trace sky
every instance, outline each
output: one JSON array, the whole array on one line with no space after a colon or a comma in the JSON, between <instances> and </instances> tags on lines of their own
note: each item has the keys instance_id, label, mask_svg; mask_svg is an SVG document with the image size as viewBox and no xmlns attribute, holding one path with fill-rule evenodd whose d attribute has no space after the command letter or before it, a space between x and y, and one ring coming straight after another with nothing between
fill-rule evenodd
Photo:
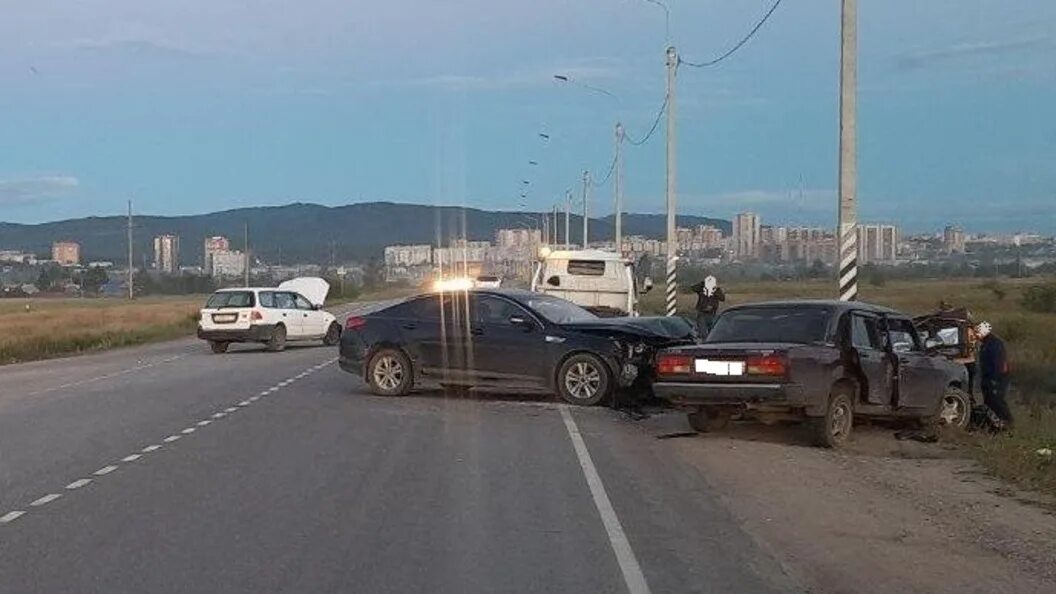
<instances>
[{"instance_id":1,"label":"sky","mask_svg":"<svg viewBox=\"0 0 1056 594\"><path fill-rule=\"evenodd\" d=\"M579 209L584 169L601 182L614 158L614 123L621 120L633 140L645 138L663 103L667 38L686 61L701 62L719 55L743 37L768 9L773 0L669 0L669 33L661 6L646 0L443 0L181 0L0 0L0 220L29 223L122 212L130 198L139 214L174 215L299 201L335 205L374 200L546 211L572 190ZM926 231L957 223L970 230L1056 232L1056 3L1049 0L863 0L859 5L858 192L860 221L899 223L906 231ZM839 36L839 0L785 0L745 46L715 67L679 67L675 97L678 212L727 218L740 211L760 212L764 224L836 224ZM625 210L664 213L665 123L643 145L623 145ZM612 176L589 195L591 215L613 212Z\"/></svg>"}]
</instances>

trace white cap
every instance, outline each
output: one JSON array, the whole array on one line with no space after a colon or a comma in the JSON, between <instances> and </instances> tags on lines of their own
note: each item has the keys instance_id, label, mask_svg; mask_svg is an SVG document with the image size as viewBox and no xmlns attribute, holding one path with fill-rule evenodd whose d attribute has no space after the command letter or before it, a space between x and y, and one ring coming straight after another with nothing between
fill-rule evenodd
<instances>
[{"instance_id":1,"label":"white cap","mask_svg":"<svg viewBox=\"0 0 1056 594\"><path fill-rule=\"evenodd\" d=\"M992 325L986 321L982 321L975 328L976 332L979 337L984 337L990 334L992 330Z\"/></svg>"}]
</instances>

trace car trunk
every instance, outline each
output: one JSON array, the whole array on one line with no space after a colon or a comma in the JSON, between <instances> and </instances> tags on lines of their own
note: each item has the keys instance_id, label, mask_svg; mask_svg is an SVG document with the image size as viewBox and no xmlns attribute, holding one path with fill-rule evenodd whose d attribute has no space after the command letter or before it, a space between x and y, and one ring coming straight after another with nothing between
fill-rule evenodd
<instances>
[{"instance_id":1,"label":"car trunk","mask_svg":"<svg viewBox=\"0 0 1056 594\"><path fill-rule=\"evenodd\" d=\"M706 383L781 383L787 381L790 373L790 351L799 345L791 343L706 343L688 347L684 347L663 353L658 359L658 369L661 373L661 380L686 381ZM665 365L664 359L670 357L678 357L678 368Z\"/></svg>"}]
</instances>

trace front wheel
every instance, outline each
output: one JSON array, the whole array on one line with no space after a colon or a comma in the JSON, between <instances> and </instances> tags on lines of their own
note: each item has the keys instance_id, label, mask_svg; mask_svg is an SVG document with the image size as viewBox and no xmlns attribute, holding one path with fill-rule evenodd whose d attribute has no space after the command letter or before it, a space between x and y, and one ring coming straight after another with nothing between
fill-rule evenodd
<instances>
[{"instance_id":1,"label":"front wheel","mask_svg":"<svg viewBox=\"0 0 1056 594\"><path fill-rule=\"evenodd\" d=\"M267 350L273 352L279 352L285 349L287 340L287 334L285 326L280 324L275 327L269 340L266 344Z\"/></svg>"},{"instance_id":2,"label":"front wheel","mask_svg":"<svg viewBox=\"0 0 1056 594\"><path fill-rule=\"evenodd\" d=\"M965 429L970 422L972 407L972 399L968 394L958 387L950 386L946 390L933 423L938 425L960 429Z\"/></svg>"},{"instance_id":3,"label":"front wheel","mask_svg":"<svg viewBox=\"0 0 1056 594\"><path fill-rule=\"evenodd\" d=\"M412 389L413 381L411 363L405 354L401 350L387 348L380 350L371 357L367 366L367 380L371 390L375 394L381 396L404 396Z\"/></svg>"},{"instance_id":4,"label":"front wheel","mask_svg":"<svg viewBox=\"0 0 1056 594\"><path fill-rule=\"evenodd\" d=\"M696 432L703 433L718 431L727 427L729 423L731 415L728 411L716 408L704 407L700 407L699 409L688 414L688 420L690 425Z\"/></svg>"},{"instance_id":5,"label":"front wheel","mask_svg":"<svg viewBox=\"0 0 1056 594\"><path fill-rule=\"evenodd\" d=\"M564 361L559 370L557 378L557 386L559 394L566 402L577 405L590 406L598 403L608 395L612 383L609 370L602 360L592 354L581 353L573 355Z\"/></svg>"},{"instance_id":6,"label":"front wheel","mask_svg":"<svg viewBox=\"0 0 1056 594\"><path fill-rule=\"evenodd\" d=\"M853 394L850 388L838 385L830 395L824 416L817 418L811 418L808 422L810 426L812 439L815 445L830 448L837 448L843 446L849 439L853 426Z\"/></svg>"},{"instance_id":7,"label":"front wheel","mask_svg":"<svg viewBox=\"0 0 1056 594\"><path fill-rule=\"evenodd\" d=\"M330 325L330 326L323 340L324 345L329 346L334 346L339 343L341 336L341 327L335 322Z\"/></svg>"}]
</instances>

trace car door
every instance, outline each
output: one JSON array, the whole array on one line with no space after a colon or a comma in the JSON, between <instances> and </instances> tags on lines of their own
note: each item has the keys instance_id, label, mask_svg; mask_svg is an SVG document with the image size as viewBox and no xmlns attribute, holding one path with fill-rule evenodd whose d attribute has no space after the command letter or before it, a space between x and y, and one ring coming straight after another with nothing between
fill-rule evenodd
<instances>
[{"instance_id":1,"label":"car door","mask_svg":"<svg viewBox=\"0 0 1056 594\"><path fill-rule=\"evenodd\" d=\"M438 294L423 296L392 308L392 321L401 338L402 343L416 366L427 374L439 373L442 367L443 333L441 312L442 296Z\"/></svg>"},{"instance_id":2,"label":"car door","mask_svg":"<svg viewBox=\"0 0 1056 594\"><path fill-rule=\"evenodd\" d=\"M894 393L894 375L892 354L887 351L881 338L880 324L881 320L876 316L867 312L855 311L850 314L849 333L849 348L865 380L865 389L866 399L870 404L889 405L893 403Z\"/></svg>"},{"instance_id":3,"label":"car door","mask_svg":"<svg viewBox=\"0 0 1056 594\"><path fill-rule=\"evenodd\" d=\"M297 293L293 293L296 310L302 325L302 335L306 337L322 337L326 330L323 326L323 319L322 312L316 309L307 298Z\"/></svg>"},{"instance_id":4,"label":"car door","mask_svg":"<svg viewBox=\"0 0 1056 594\"><path fill-rule=\"evenodd\" d=\"M927 354L912 322L907 318L888 316L886 320L887 336L890 350L897 358L898 373L897 378L897 392L896 406L900 408L919 408L926 409L935 407L941 399L945 388L943 376L932 357Z\"/></svg>"},{"instance_id":5,"label":"car door","mask_svg":"<svg viewBox=\"0 0 1056 594\"><path fill-rule=\"evenodd\" d=\"M276 323L281 323L285 326L287 337L293 339L300 338L303 334L304 325L302 321L302 318L297 310L295 298L293 293L282 291L276 291L274 296Z\"/></svg>"},{"instance_id":6,"label":"car door","mask_svg":"<svg viewBox=\"0 0 1056 594\"><path fill-rule=\"evenodd\" d=\"M470 298L470 311L473 316L470 336L476 375L483 379L532 385L540 384L544 377L542 352L545 346L545 337L541 332L541 326L532 314L515 302L496 295L478 294Z\"/></svg>"}]
</instances>

